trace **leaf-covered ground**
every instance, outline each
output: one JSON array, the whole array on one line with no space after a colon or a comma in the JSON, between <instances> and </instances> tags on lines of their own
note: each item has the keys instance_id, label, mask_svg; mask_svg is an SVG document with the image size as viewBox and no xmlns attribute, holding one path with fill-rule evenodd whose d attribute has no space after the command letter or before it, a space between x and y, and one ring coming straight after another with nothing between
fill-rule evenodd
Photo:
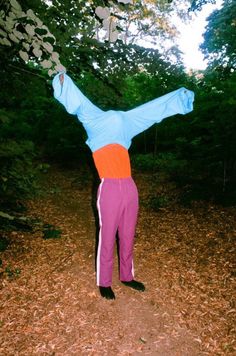
<instances>
[{"instance_id":1,"label":"leaf-covered ground","mask_svg":"<svg viewBox=\"0 0 236 356\"><path fill-rule=\"evenodd\" d=\"M190 208L182 208L174 204L168 208L153 212L141 203L135 246L135 278L145 283L147 289L144 293L131 290L119 283L117 268L117 257L115 253L114 281L113 286L116 297L116 301L108 301L100 297L95 280L95 219L92 207L92 187L90 178L84 188L79 172L74 171L66 172L56 169L52 169L45 177L44 195L28 203L30 217L39 217L46 223L54 225L62 231L62 237L55 239L43 239L42 231L28 232L11 232L9 248L2 254L0 303L0 354L5 356L30 355L145 355L178 356L213 355L236 355L235 342L235 268L236 208L225 208L209 205L199 204ZM145 202L151 191L150 176L137 174L135 178L139 189L141 202Z\"/></svg>"}]
</instances>

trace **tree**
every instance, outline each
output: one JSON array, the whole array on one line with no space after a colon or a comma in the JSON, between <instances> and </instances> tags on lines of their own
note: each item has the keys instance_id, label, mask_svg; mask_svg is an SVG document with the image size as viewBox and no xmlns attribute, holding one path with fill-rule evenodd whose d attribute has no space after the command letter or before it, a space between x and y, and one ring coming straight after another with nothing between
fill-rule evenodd
<instances>
[{"instance_id":1,"label":"tree","mask_svg":"<svg viewBox=\"0 0 236 356\"><path fill-rule=\"evenodd\" d=\"M0 14L0 44L11 48L13 44L13 48L18 55L23 61L28 62L33 59L37 59L37 61L44 68L48 70L49 76L56 72L64 69L60 62L58 53L53 50L53 45L55 42L55 37L50 32L48 28L34 12L31 8L25 10L24 12L18 1L14 0L9 0L4 4Z\"/></svg>"},{"instance_id":2,"label":"tree","mask_svg":"<svg viewBox=\"0 0 236 356\"><path fill-rule=\"evenodd\" d=\"M0 13L0 43L5 46L14 46L19 57L27 62L31 60L35 61L48 71L49 75L53 75L56 71L63 69L62 64L70 69L72 64L79 59L82 66L86 63L91 69L96 65L101 72L104 68L112 68L111 62L115 62L117 56L125 58L129 49L130 60L123 60L128 67L132 63L136 47L129 46L124 49L122 41L127 45L136 44L139 39L151 40L151 45L158 44L161 49L162 39L175 37L177 29L171 24L170 15L174 12L186 16L187 12L186 6L190 4L190 0L183 0L181 8L177 1L162 0L158 1L150 0L146 2L139 0L132 1L128 0L108 1L70 1L54 0L46 2L42 0L27 1L19 0L9 0L3 4L3 8ZM164 51L168 61L172 57L180 55L174 46L167 51L162 49L162 56ZM97 57L108 55L108 60L102 68L102 61L97 62ZM112 46L117 40L119 45ZM115 63L113 67L120 64ZM100 34L105 33L105 37Z\"/></svg>"},{"instance_id":3,"label":"tree","mask_svg":"<svg viewBox=\"0 0 236 356\"><path fill-rule=\"evenodd\" d=\"M197 10L201 10L204 5L210 3L214 4L217 2L214 0L193 0L191 3L191 5L190 10L194 11Z\"/></svg>"},{"instance_id":4,"label":"tree","mask_svg":"<svg viewBox=\"0 0 236 356\"><path fill-rule=\"evenodd\" d=\"M236 70L236 2L233 0L224 0L223 6L220 10L216 10L209 16L206 31L204 34L204 41L201 47L205 55L208 60L210 65L214 67L219 66L226 68L227 66L227 70Z\"/></svg>"}]
</instances>

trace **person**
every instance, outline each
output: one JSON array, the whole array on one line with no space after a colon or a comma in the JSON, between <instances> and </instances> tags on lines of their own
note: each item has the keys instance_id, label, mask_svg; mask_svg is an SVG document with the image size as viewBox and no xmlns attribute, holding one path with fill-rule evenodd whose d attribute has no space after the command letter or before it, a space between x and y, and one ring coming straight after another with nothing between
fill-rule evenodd
<instances>
[{"instance_id":1,"label":"person","mask_svg":"<svg viewBox=\"0 0 236 356\"><path fill-rule=\"evenodd\" d=\"M187 114L193 110L194 93L186 88L181 88L167 94L128 111L102 110L93 104L80 90L66 73L60 71L53 79L54 96L65 108L68 113L76 115L86 130L88 138L86 142L92 152L94 162L100 178L97 196L97 206L100 226L96 265L96 278L101 296L107 299L116 299L112 287L113 255L117 232L119 241L119 280L125 285L139 291L145 291L145 285L134 278L133 250L135 230L138 212L138 191L131 174L130 160L128 150L134 137L154 124L160 122L165 118L177 114Z\"/></svg>"}]
</instances>

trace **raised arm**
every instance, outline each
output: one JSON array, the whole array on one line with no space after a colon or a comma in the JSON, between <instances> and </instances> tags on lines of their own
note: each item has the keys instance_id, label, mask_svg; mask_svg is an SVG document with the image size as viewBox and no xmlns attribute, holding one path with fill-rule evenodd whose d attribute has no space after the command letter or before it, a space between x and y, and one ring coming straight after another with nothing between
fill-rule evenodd
<instances>
[{"instance_id":1,"label":"raised arm","mask_svg":"<svg viewBox=\"0 0 236 356\"><path fill-rule=\"evenodd\" d=\"M194 92L184 88L179 89L144 104L124 113L125 117L126 132L130 139L152 126L153 124L161 122L164 118L178 114L187 114L193 110Z\"/></svg>"},{"instance_id":2,"label":"raised arm","mask_svg":"<svg viewBox=\"0 0 236 356\"><path fill-rule=\"evenodd\" d=\"M77 117L82 123L86 123L92 120L103 113L103 111L93 104L80 90L74 83L68 75L64 73L58 73L54 78L52 83L54 91L54 96L65 108L68 113L79 116Z\"/></svg>"}]
</instances>

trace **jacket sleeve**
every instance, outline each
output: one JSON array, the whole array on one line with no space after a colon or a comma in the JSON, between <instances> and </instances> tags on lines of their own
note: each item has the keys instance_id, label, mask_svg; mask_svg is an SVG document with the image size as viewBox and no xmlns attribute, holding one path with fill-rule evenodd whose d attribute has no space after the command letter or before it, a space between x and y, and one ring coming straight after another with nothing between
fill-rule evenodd
<instances>
[{"instance_id":1,"label":"jacket sleeve","mask_svg":"<svg viewBox=\"0 0 236 356\"><path fill-rule=\"evenodd\" d=\"M65 108L68 113L75 115L77 115L79 120L83 123L85 121L90 121L95 117L101 114L103 111L93 104L80 90L74 83L68 75L64 73L64 81L62 85L61 85L59 77L62 73L58 73L54 78L52 83L54 91L54 96Z\"/></svg>"},{"instance_id":2,"label":"jacket sleeve","mask_svg":"<svg viewBox=\"0 0 236 356\"><path fill-rule=\"evenodd\" d=\"M163 119L173 115L180 114L187 114L193 110L194 92L184 88L179 88L181 89L176 90L151 101L144 104L124 113L125 117L126 131L130 139L152 126L153 124L161 122Z\"/></svg>"}]
</instances>

